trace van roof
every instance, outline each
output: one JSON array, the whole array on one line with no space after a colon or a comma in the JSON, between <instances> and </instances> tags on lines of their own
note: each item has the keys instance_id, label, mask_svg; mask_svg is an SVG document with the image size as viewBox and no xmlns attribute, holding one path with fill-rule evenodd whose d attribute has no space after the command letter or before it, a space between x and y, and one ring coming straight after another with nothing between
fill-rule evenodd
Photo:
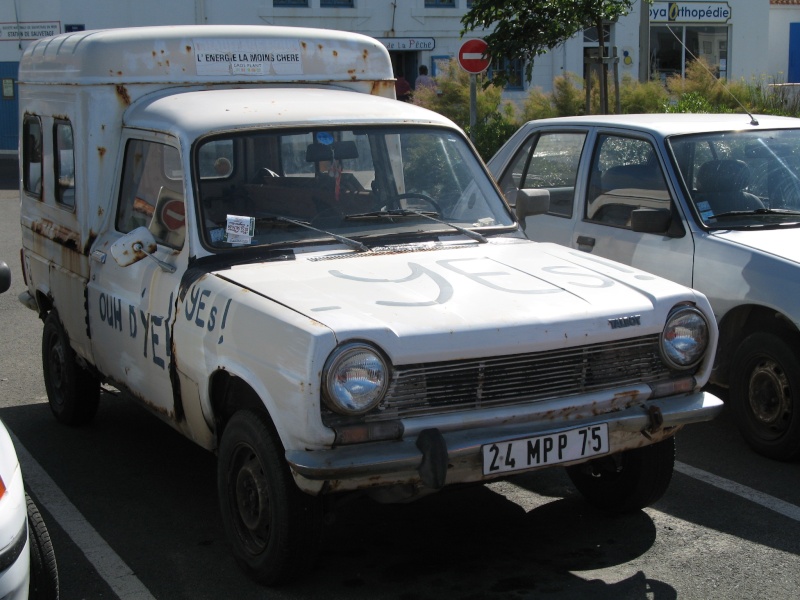
<instances>
[{"instance_id":1,"label":"van roof","mask_svg":"<svg viewBox=\"0 0 800 600\"><path fill-rule=\"evenodd\" d=\"M143 83L186 84L208 83L341 82L393 80L393 73L387 49L375 39L357 33L311 28L247 25L181 25L125 28L75 32L42 39L27 47L20 62L18 79L21 83L117 84Z\"/></svg>"},{"instance_id":2,"label":"van roof","mask_svg":"<svg viewBox=\"0 0 800 600\"><path fill-rule=\"evenodd\" d=\"M232 131L257 127L332 126L336 124L359 125L404 124L421 124L455 128L454 124L444 116L413 104L383 97L327 87L305 87L300 94L295 86L277 86L279 87L236 89L168 90L147 96L130 106L124 115L124 124L129 127L184 134L194 139L210 132Z\"/></svg>"}]
</instances>

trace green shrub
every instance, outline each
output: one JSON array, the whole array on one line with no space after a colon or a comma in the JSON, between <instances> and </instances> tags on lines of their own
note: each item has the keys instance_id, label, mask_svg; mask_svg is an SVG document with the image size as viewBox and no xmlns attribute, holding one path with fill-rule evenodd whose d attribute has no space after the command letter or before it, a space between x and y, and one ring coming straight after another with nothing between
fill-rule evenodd
<instances>
[{"instance_id":1,"label":"green shrub","mask_svg":"<svg viewBox=\"0 0 800 600\"><path fill-rule=\"evenodd\" d=\"M676 102L672 103L665 103L663 112L672 113L706 113L715 112L713 108L706 98L698 91L690 91L682 94Z\"/></svg>"},{"instance_id":2,"label":"green shrub","mask_svg":"<svg viewBox=\"0 0 800 600\"><path fill-rule=\"evenodd\" d=\"M414 103L435 111L451 119L470 135L479 153L485 160L489 159L520 125L514 105L510 102L503 100L501 88L493 85L485 85L485 75L478 75L476 89L476 122L474 131L470 132L470 75L458 66L457 60L452 59L436 77L437 90L423 89L415 92L412 99Z\"/></svg>"},{"instance_id":3,"label":"green shrub","mask_svg":"<svg viewBox=\"0 0 800 600\"><path fill-rule=\"evenodd\" d=\"M624 114L647 113L653 113L662 112L662 108L668 99L668 93L666 89L660 82L653 80L643 83L639 82L628 75L623 76L620 88L620 98L621 112Z\"/></svg>"}]
</instances>

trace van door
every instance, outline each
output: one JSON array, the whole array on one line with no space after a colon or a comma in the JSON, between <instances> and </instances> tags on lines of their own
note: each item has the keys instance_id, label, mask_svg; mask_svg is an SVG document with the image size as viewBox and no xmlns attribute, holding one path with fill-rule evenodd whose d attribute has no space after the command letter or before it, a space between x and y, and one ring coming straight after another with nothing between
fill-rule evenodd
<instances>
[{"instance_id":1,"label":"van door","mask_svg":"<svg viewBox=\"0 0 800 600\"><path fill-rule=\"evenodd\" d=\"M89 323L94 357L99 370L166 417L179 420L182 415L176 415L170 375L170 364L172 352L171 336L180 279L186 268L188 251L185 246L186 212L183 176L177 142L153 135L153 139L128 138L125 147L118 200L103 232L92 246L91 275L88 290ZM158 243L155 257L177 268L173 273L166 270L149 256L122 268L116 263L110 252L111 245L125 234L141 226L148 227Z\"/></svg>"}]
</instances>

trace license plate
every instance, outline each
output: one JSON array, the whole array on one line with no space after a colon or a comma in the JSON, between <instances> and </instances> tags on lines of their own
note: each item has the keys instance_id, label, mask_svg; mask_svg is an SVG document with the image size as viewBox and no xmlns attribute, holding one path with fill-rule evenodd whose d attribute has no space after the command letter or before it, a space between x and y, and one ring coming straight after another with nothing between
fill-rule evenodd
<instances>
[{"instance_id":1,"label":"license plate","mask_svg":"<svg viewBox=\"0 0 800 600\"><path fill-rule=\"evenodd\" d=\"M491 475L506 472L523 470L541 466L557 464L609 453L608 434L608 427L606 423L582 427L551 434L490 444L482 446L483 475Z\"/></svg>"}]
</instances>

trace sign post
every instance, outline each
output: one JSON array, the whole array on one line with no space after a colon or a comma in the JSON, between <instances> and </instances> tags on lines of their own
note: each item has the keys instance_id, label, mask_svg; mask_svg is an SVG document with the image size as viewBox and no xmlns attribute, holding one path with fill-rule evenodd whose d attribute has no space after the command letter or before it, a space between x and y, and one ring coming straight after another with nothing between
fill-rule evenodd
<instances>
[{"instance_id":1,"label":"sign post","mask_svg":"<svg viewBox=\"0 0 800 600\"><path fill-rule=\"evenodd\" d=\"M470 73L470 139L474 141L474 131L477 120L477 75L485 71L491 63L491 59L488 53L488 44L482 39L471 39L464 42L460 48L458 54L458 61L461 68Z\"/></svg>"}]
</instances>

